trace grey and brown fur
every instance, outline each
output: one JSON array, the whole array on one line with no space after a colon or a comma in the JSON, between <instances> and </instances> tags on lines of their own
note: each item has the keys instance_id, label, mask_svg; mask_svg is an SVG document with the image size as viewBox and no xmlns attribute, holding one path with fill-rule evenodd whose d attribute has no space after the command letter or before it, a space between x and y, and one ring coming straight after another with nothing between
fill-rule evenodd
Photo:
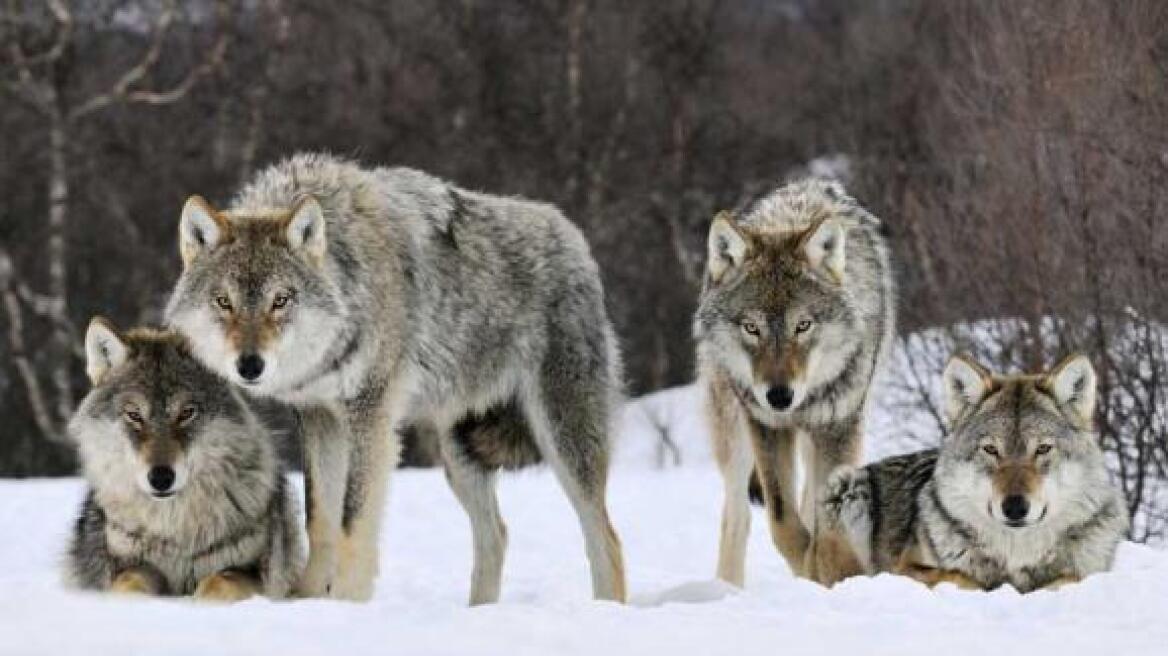
<instances>
[{"instance_id":1,"label":"grey and brown fur","mask_svg":"<svg viewBox=\"0 0 1168 656\"><path fill-rule=\"evenodd\" d=\"M706 412L726 490L717 571L720 578L742 586L749 521L748 483L752 468L757 467L773 540L794 573L814 577L817 558L812 540L816 491L834 468L858 459L869 387L882 365L894 331L895 305L893 275L879 220L862 208L837 182L809 179L784 186L737 212L717 215L709 231L707 272L695 320L699 379L706 392ZM795 494L795 457L801 455L805 480L801 510Z\"/></svg>"},{"instance_id":2,"label":"grey and brown fur","mask_svg":"<svg viewBox=\"0 0 1168 656\"><path fill-rule=\"evenodd\" d=\"M823 493L819 539L832 540L840 557L820 579L828 585L854 574L901 573L930 584L949 581L965 587L990 589L1009 584L1023 592L1046 587L1056 587L1110 568L1117 546L1128 528L1128 516L1119 491L1111 484L1093 426L1095 377L1089 361L1081 357L1070 357L1050 372L1031 376L996 376L966 358L953 358L944 375L950 431L940 448L889 458L859 469L845 467L833 474Z\"/></svg>"},{"instance_id":3,"label":"grey and brown fur","mask_svg":"<svg viewBox=\"0 0 1168 656\"><path fill-rule=\"evenodd\" d=\"M277 599L289 595L304 563L297 507L276 458L271 437L236 390L192 357L185 339L173 332L140 328L121 334L106 321L95 318L86 334L87 370L94 385L69 424L69 432L78 447L89 490L74 528L67 561L67 579L80 588L234 601L259 593Z\"/></svg>"},{"instance_id":4,"label":"grey and brown fur","mask_svg":"<svg viewBox=\"0 0 1168 656\"><path fill-rule=\"evenodd\" d=\"M302 592L361 600L370 597L377 570L377 542L387 480L398 459L399 431L422 431L437 436L450 485L471 519L475 555L470 594L472 604L497 600L507 538L494 490L496 470L541 461L551 464L582 523L596 598L624 600L625 584L621 546L605 509L610 426L620 391L620 363L596 264L580 232L552 205L469 192L418 171L402 168L367 168L325 155L301 154L259 173L226 210L217 211L195 196L184 209L179 238L185 266L166 313L171 323L190 337L199 358L248 391L294 404L302 420L308 493L310 555Z\"/></svg>"}]
</instances>

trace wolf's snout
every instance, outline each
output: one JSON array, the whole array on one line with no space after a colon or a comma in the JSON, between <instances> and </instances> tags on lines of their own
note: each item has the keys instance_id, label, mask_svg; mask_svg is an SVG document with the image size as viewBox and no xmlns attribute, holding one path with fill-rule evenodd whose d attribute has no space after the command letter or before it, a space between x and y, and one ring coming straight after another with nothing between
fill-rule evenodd
<instances>
[{"instance_id":1,"label":"wolf's snout","mask_svg":"<svg viewBox=\"0 0 1168 656\"><path fill-rule=\"evenodd\" d=\"M149 471L147 475L147 480L152 489L157 493L165 493L170 491L176 479L176 472L171 466L154 466Z\"/></svg>"},{"instance_id":2,"label":"wolf's snout","mask_svg":"<svg viewBox=\"0 0 1168 656\"><path fill-rule=\"evenodd\" d=\"M790 407L794 397L794 392L788 385L777 385L772 387L767 391L766 396L767 401L774 409L782 411Z\"/></svg>"},{"instance_id":3,"label":"wolf's snout","mask_svg":"<svg viewBox=\"0 0 1168 656\"><path fill-rule=\"evenodd\" d=\"M245 354L238 358L236 364L237 371L242 378L247 381L254 381L262 375L265 365L263 358L256 354Z\"/></svg>"},{"instance_id":4,"label":"wolf's snout","mask_svg":"<svg viewBox=\"0 0 1168 656\"><path fill-rule=\"evenodd\" d=\"M1029 513L1030 505L1026 497L1019 495L1010 495L1005 497L1001 504L1002 512L1009 522L1013 524L1019 524L1023 522Z\"/></svg>"}]
</instances>

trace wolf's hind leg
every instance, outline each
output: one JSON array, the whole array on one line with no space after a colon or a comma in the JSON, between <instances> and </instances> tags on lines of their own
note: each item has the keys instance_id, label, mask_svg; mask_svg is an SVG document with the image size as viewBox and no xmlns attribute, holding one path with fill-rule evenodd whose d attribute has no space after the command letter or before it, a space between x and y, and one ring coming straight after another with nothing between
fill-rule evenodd
<instances>
[{"instance_id":1,"label":"wolf's hind leg","mask_svg":"<svg viewBox=\"0 0 1168 656\"><path fill-rule=\"evenodd\" d=\"M468 460L446 430L440 440L447 479L454 494L467 513L471 524L474 555L469 602L472 606L496 602L500 596L502 575L508 539L507 531L498 507L494 472Z\"/></svg>"},{"instance_id":2,"label":"wolf's hind leg","mask_svg":"<svg viewBox=\"0 0 1168 656\"><path fill-rule=\"evenodd\" d=\"M597 384L592 390L588 384L566 377L546 385L543 393L529 391L523 401L523 407L537 445L545 461L550 464L578 516L582 529L591 571L594 598L624 602L627 597L622 545L611 522L606 505L606 491L609 462L609 415L610 391Z\"/></svg>"},{"instance_id":3,"label":"wolf's hind leg","mask_svg":"<svg viewBox=\"0 0 1168 656\"><path fill-rule=\"evenodd\" d=\"M108 590L116 594L139 595L158 595L165 594L167 586L164 577L157 571L150 567L144 566L136 566L124 570L115 575Z\"/></svg>"},{"instance_id":4,"label":"wolf's hind leg","mask_svg":"<svg viewBox=\"0 0 1168 656\"><path fill-rule=\"evenodd\" d=\"M723 400L716 398L715 390L711 389L711 396L707 410L713 440L714 454L723 478L724 488L724 502L720 533L717 576L721 579L739 587L744 586L745 574L745 562L751 522L751 513L749 505L749 478L754 465L754 457L749 440L742 428L738 416L732 413L736 406L733 399Z\"/></svg>"},{"instance_id":5,"label":"wolf's hind leg","mask_svg":"<svg viewBox=\"0 0 1168 656\"><path fill-rule=\"evenodd\" d=\"M309 543L309 558L297 588L297 595L308 597L324 597L330 594L338 568L338 550L341 538L341 520L349 461L350 439L344 427L331 409L324 407L303 409L298 412L302 432L305 481L305 506Z\"/></svg>"},{"instance_id":6,"label":"wolf's hind leg","mask_svg":"<svg viewBox=\"0 0 1168 656\"><path fill-rule=\"evenodd\" d=\"M225 570L206 577L198 583L193 595L197 601L224 603L231 603L245 600L260 593L261 587L260 581L253 576L235 570Z\"/></svg>"}]
</instances>

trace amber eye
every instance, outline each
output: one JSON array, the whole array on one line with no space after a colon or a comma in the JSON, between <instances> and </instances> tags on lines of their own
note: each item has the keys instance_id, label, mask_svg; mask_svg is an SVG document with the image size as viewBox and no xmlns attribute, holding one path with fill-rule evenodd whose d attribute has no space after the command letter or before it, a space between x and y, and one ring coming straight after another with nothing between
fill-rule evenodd
<instances>
[{"instance_id":1,"label":"amber eye","mask_svg":"<svg viewBox=\"0 0 1168 656\"><path fill-rule=\"evenodd\" d=\"M1040 444L1036 449L1036 455L1043 455L1047 454L1051 452L1053 447L1049 444Z\"/></svg>"},{"instance_id":2,"label":"amber eye","mask_svg":"<svg viewBox=\"0 0 1168 656\"><path fill-rule=\"evenodd\" d=\"M232 306L230 300L225 294L219 294L214 297L214 303L220 310L227 311L232 311Z\"/></svg>"},{"instance_id":3,"label":"amber eye","mask_svg":"<svg viewBox=\"0 0 1168 656\"><path fill-rule=\"evenodd\" d=\"M131 408L123 410L124 417L131 423L137 425L141 425L144 420L140 412Z\"/></svg>"},{"instance_id":4,"label":"amber eye","mask_svg":"<svg viewBox=\"0 0 1168 656\"><path fill-rule=\"evenodd\" d=\"M997 448L992 445L986 445L982 447L983 451L988 454L995 457L999 456L999 452Z\"/></svg>"},{"instance_id":5,"label":"amber eye","mask_svg":"<svg viewBox=\"0 0 1168 656\"><path fill-rule=\"evenodd\" d=\"M756 337L760 335L760 330L757 324L751 321L747 320L742 322L741 326L744 332L752 336Z\"/></svg>"},{"instance_id":6,"label":"amber eye","mask_svg":"<svg viewBox=\"0 0 1168 656\"><path fill-rule=\"evenodd\" d=\"M194 405L188 405L182 409L177 419L179 424L185 424L191 421L197 414L197 407Z\"/></svg>"},{"instance_id":7,"label":"amber eye","mask_svg":"<svg viewBox=\"0 0 1168 656\"><path fill-rule=\"evenodd\" d=\"M797 323L795 329L796 334L800 334L808 331L812 326L812 322L809 320L802 320Z\"/></svg>"},{"instance_id":8,"label":"amber eye","mask_svg":"<svg viewBox=\"0 0 1168 656\"><path fill-rule=\"evenodd\" d=\"M291 294L289 293L282 292L277 294L276 294L272 302L272 309L277 310L286 308L291 301Z\"/></svg>"}]
</instances>

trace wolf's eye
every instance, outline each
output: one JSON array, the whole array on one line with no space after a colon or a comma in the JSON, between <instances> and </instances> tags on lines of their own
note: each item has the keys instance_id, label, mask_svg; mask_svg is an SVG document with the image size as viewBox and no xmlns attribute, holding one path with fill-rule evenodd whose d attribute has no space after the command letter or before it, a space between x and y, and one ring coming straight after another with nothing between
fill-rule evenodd
<instances>
[{"instance_id":1,"label":"wolf's eye","mask_svg":"<svg viewBox=\"0 0 1168 656\"><path fill-rule=\"evenodd\" d=\"M282 292L277 294L276 294L272 302L272 309L276 310L283 309L291 302L291 293Z\"/></svg>"},{"instance_id":2,"label":"wolf's eye","mask_svg":"<svg viewBox=\"0 0 1168 656\"><path fill-rule=\"evenodd\" d=\"M741 326L744 332L745 332L749 335L756 337L760 335L760 330L757 324L752 321L747 320L742 322Z\"/></svg>"},{"instance_id":3,"label":"wolf's eye","mask_svg":"<svg viewBox=\"0 0 1168 656\"><path fill-rule=\"evenodd\" d=\"M124 417L131 423L137 425L141 425L144 420L140 412L132 408L128 408L123 411Z\"/></svg>"},{"instance_id":4,"label":"wolf's eye","mask_svg":"<svg viewBox=\"0 0 1168 656\"><path fill-rule=\"evenodd\" d=\"M809 320L802 320L797 323L795 329L796 334L804 333L811 329L813 323Z\"/></svg>"},{"instance_id":5,"label":"wolf's eye","mask_svg":"<svg viewBox=\"0 0 1168 656\"><path fill-rule=\"evenodd\" d=\"M982 448L983 451L988 454L995 457L999 456L999 450L995 446L991 445L984 445Z\"/></svg>"},{"instance_id":6,"label":"wolf's eye","mask_svg":"<svg viewBox=\"0 0 1168 656\"><path fill-rule=\"evenodd\" d=\"M220 310L227 311L231 311L232 307L230 300L225 294L217 294L214 298L214 303Z\"/></svg>"},{"instance_id":7,"label":"wolf's eye","mask_svg":"<svg viewBox=\"0 0 1168 656\"><path fill-rule=\"evenodd\" d=\"M194 405L188 405L183 408L178 417L177 420L179 424L185 424L191 421L197 415L197 407Z\"/></svg>"},{"instance_id":8,"label":"wolf's eye","mask_svg":"<svg viewBox=\"0 0 1168 656\"><path fill-rule=\"evenodd\" d=\"M1036 449L1036 455L1043 455L1047 454L1051 452L1053 447L1049 444L1040 444Z\"/></svg>"}]
</instances>

